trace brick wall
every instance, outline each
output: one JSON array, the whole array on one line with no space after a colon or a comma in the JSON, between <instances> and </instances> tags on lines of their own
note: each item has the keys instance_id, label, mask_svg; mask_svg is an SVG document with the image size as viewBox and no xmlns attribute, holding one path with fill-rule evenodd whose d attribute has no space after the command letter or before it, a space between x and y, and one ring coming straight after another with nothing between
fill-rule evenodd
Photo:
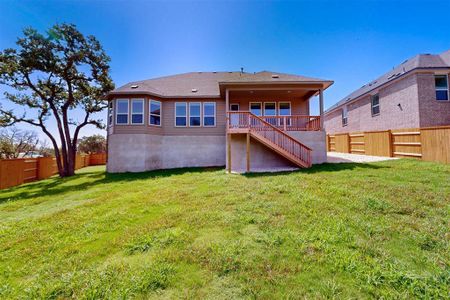
<instances>
[{"instance_id":1,"label":"brick wall","mask_svg":"<svg viewBox=\"0 0 450 300\"><path fill-rule=\"evenodd\" d=\"M418 83L418 75L412 74L379 90L380 112L379 116L372 116L371 111L371 100L370 95L365 95L358 100L348 105L348 126L342 126L341 109L331 112L325 116L325 128L328 133L338 133L381 130L404 128L412 128L419 127ZM372 94L377 93L374 90Z\"/></svg>"},{"instance_id":2,"label":"brick wall","mask_svg":"<svg viewBox=\"0 0 450 300\"><path fill-rule=\"evenodd\" d=\"M420 119L420 127L426 127L448 125L450 124L450 101L436 101L435 89L434 74L432 73L426 73L424 74L418 74L419 99Z\"/></svg>"}]
</instances>

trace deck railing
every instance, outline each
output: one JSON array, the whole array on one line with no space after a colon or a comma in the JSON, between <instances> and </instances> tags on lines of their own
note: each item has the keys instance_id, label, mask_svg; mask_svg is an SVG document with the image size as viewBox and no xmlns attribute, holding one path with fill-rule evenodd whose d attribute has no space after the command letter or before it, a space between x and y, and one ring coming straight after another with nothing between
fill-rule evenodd
<instances>
[{"instance_id":1,"label":"deck railing","mask_svg":"<svg viewBox=\"0 0 450 300\"><path fill-rule=\"evenodd\" d=\"M260 118L268 123L273 126L283 131L316 131L320 130L320 116L298 115L292 116L260 116ZM246 117L248 112L242 111L234 111L229 113L229 121L230 128L244 128L248 127Z\"/></svg>"},{"instance_id":2,"label":"deck railing","mask_svg":"<svg viewBox=\"0 0 450 300\"><path fill-rule=\"evenodd\" d=\"M262 118L255 115L249 112L229 112L228 119L228 129L232 131L234 129L247 129L258 137L261 137L286 152L297 160L299 160L307 167L311 166L311 149L281 130L276 126L273 125Z\"/></svg>"}]
</instances>

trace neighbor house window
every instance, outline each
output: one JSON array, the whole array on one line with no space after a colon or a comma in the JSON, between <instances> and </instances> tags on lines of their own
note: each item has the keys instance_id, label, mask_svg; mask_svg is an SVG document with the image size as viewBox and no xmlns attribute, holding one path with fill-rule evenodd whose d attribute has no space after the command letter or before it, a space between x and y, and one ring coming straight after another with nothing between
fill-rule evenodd
<instances>
[{"instance_id":1,"label":"neighbor house window","mask_svg":"<svg viewBox=\"0 0 450 300\"><path fill-rule=\"evenodd\" d=\"M190 102L189 105L189 126L194 127L202 126L201 125L201 103L195 102Z\"/></svg>"},{"instance_id":2,"label":"neighbor house window","mask_svg":"<svg viewBox=\"0 0 450 300\"><path fill-rule=\"evenodd\" d=\"M436 96L436 100L442 101L446 101L450 99L449 98L448 92L449 94L448 76L446 75L435 75L435 84Z\"/></svg>"},{"instance_id":3,"label":"neighbor house window","mask_svg":"<svg viewBox=\"0 0 450 300\"><path fill-rule=\"evenodd\" d=\"M128 124L129 104L129 100L127 99L118 99L116 103L116 124Z\"/></svg>"},{"instance_id":4,"label":"neighbor house window","mask_svg":"<svg viewBox=\"0 0 450 300\"><path fill-rule=\"evenodd\" d=\"M187 126L187 103L184 103L179 102L175 103L175 125L179 127L183 127Z\"/></svg>"},{"instance_id":5,"label":"neighbor house window","mask_svg":"<svg viewBox=\"0 0 450 300\"><path fill-rule=\"evenodd\" d=\"M376 94L371 97L371 110L372 116L375 116L380 114L380 107L379 100L379 96L380 95Z\"/></svg>"},{"instance_id":6,"label":"neighbor house window","mask_svg":"<svg viewBox=\"0 0 450 300\"><path fill-rule=\"evenodd\" d=\"M344 106L342 109L342 126L347 126L348 124L348 113L347 106Z\"/></svg>"},{"instance_id":7,"label":"neighbor house window","mask_svg":"<svg viewBox=\"0 0 450 300\"><path fill-rule=\"evenodd\" d=\"M214 126L216 125L215 121L216 117L216 103L214 102L204 102L203 105L203 126Z\"/></svg>"},{"instance_id":8,"label":"neighbor house window","mask_svg":"<svg viewBox=\"0 0 450 300\"><path fill-rule=\"evenodd\" d=\"M113 125L113 114L114 116L113 109L113 101L111 100L108 104L108 125L111 126Z\"/></svg>"},{"instance_id":9,"label":"neighbor house window","mask_svg":"<svg viewBox=\"0 0 450 300\"><path fill-rule=\"evenodd\" d=\"M253 102L251 102L250 105L250 112L257 116L261 116L262 114L262 107L261 103Z\"/></svg>"},{"instance_id":10,"label":"neighbor house window","mask_svg":"<svg viewBox=\"0 0 450 300\"><path fill-rule=\"evenodd\" d=\"M132 99L131 102L131 123L134 124L144 124L144 100L142 99Z\"/></svg>"},{"instance_id":11,"label":"neighbor house window","mask_svg":"<svg viewBox=\"0 0 450 300\"><path fill-rule=\"evenodd\" d=\"M161 124L161 101L151 100L149 102L149 124L152 125L160 126Z\"/></svg>"}]
</instances>

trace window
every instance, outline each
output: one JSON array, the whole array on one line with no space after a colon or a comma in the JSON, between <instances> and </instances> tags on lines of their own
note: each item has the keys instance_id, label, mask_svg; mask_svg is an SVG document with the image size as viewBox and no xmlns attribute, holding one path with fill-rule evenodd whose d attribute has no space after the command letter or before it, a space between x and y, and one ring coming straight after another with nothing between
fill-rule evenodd
<instances>
[{"instance_id":1,"label":"window","mask_svg":"<svg viewBox=\"0 0 450 300\"><path fill-rule=\"evenodd\" d=\"M291 116L291 103L289 102L279 102L278 113L281 116ZM290 126L291 124L291 118L286 118L287 120L286 125ZM281 117L279 121L281 126L284 126L284 119L282 118Z\"/></svg>"},{"instance_id":2,"label":"window","mask_svg":"<svg viewBox=\"0 0 450 300\"><path fill-rule=\"evenodd\" d=\"M436 96L436 100L441 101L445 101L449 100L448 94L449 92L448 80L448 76L446 75L435 75L435 82Z\"/></svg>"},{"instance_id":3,"label":"window","mask_svg":"<svg viewBox=\"0 0 450 300\"><path fill-rule=\"evenodd\" d=\"M347 126L348 124L348 113L347 106L344 106L342 110L342 126Z\"/></svg>"},{"instance_id":4,"label":"window","mask_svg":"<svg viewBox=\"0 0 450 300\"><path fill-rule=\"evenodd\" d=\"M282 116L290 116L291 114L291 103L289 102L279 102L279 115Z\"/></svg>"},{"instance_id":5,"label":"window","mask_svg":"<svg viewBox=\"0 0 450 300\"><path fill-rule=\"evenodd\" d=\"M111 126L113 125L113 101L111 100L108 104L108 125Z\"/></svg>"},{"instance_id":6,"label":"window","mask_svg":"<svg viewBox=\"0 0 450 300\"><path fill-rule=\"evenodd\" d=\"M149 102L149 124L152 125L161 126L161 101L151 100Z\"/></svg>"},{"instance_id":7,"label":"window","mask_svg":"<svg viewBox=\"0 0 450 300\"><path fill-rule=\"evenodd\" d=\"M131 124L144 124L144 118L143 114L144 110L144 100L142 99L132 99L131 102L131 113L132 111L131 118Z\"/></svg>"},{"instance_id":8,"label":"window","mask_svg":"<svg viewBox=\"0 0 450 300\"><path fill-rule=\"evenodd\" d=\"M276 103L274 102L265 102L264 105L264 115L267 116L276 116Z\"/></svg>"},{"instance_id":9,"label":"window","mask_svg":"<svg viewBox=\"0 0 450 300\"><path fill-rule=\"evenodd\" d=\"M379 96L380 95L376 94L371 97L371 108L372 116L376 116L380 114L380 107L379 100Z\"/></svg>"},{"instance_id":10,"label":"window","mask_svg":"<svg viewBox=\"0 0 450 300\"><path fill-rule=\"evenodd\" d=\"M203 126L215 126L216 104L215 102L204 102L203 105Z\"/></svg>"},{"instance_id":11,"label":"window","mask_svg":"<svg viewBox=\"0 0 450 300\"><path fill-rule=\"evenodd\" d=\"M262 107L261 103L254 102L252 103L251 101L250 106L250 112L257 116L261 116L262 114L262 110L261 105Z\"/></svg>"},{"instance_id":12,"label":"window","mask_svg":"<svg viewBox=\"0 0 450 300\"><path fill-rule=\"evenodd\" d=\"M116 117L116 124L128 124L129 103L129 100L127 99L119 99L117 100L116 109L117 112Z\"/></svg>"},{"instance_id":13,"label":"window","mask_svg":"<svg viewBox=\"0 0 450 300\"><path fill-rule=\"evenodd\" d=\"M194 127L202 126L201 125L201 103L195 102L190 102L189 105L189 126Z\"/></svg>"},{"instance_id":14,"label":"window","mask_svg":"<svg viewBox=\"0 0 450 300\"><path fill-rule=\"evenodd\" d=\"M179 103L175 103L175 126L179 127L183 127L187 126L187 104L185 103L177 102Z\"/></svg>"},{"instance_id":15,"label":"window","mask_svg":"<svg viewBox=\"0 0 450 300\"><path fill-rule=\"evenodd\" d=\"M239 104L235 103L236 104L230 104L230 111L239 111Z\"/></svg>"}]
</instances>

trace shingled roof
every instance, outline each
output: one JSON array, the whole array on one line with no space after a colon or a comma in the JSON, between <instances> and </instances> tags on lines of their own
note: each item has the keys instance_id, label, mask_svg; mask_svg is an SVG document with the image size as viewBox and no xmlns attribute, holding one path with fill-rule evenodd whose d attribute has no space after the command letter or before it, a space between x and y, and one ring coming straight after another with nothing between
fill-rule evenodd
<instances>
[{"instance_id":1,"label":"shingled roof","mask_svg":"<svg viewBox=\"0 0 450 300\"><path fill-rule=\"evenodd\" d=\"M131 82L110 92L108 96L116 95L135 94L149 94L164 97L220 97L220 85L250 83L248 84L265 83L322 83L326 89L334 82L332 81L298 75L294 75L267 71L252 73L238 72L192 72L157 78L140 81Z\"/></svg>"},{"instance_id":2,"label":"shingled roof","mask_svg":"<svg viewBox=\"0 0 450 300\"><path fill-rule=\"evenodd\" d=\"M347 96L326 110L325 113L326 114L357 98L358 98L382 86L407 74L416 69L429 69L450 68L450 50L437 55L427 54L420 54L408 59L390 71L376 79L364 85Z\"/></svg>"}]
</instances>

